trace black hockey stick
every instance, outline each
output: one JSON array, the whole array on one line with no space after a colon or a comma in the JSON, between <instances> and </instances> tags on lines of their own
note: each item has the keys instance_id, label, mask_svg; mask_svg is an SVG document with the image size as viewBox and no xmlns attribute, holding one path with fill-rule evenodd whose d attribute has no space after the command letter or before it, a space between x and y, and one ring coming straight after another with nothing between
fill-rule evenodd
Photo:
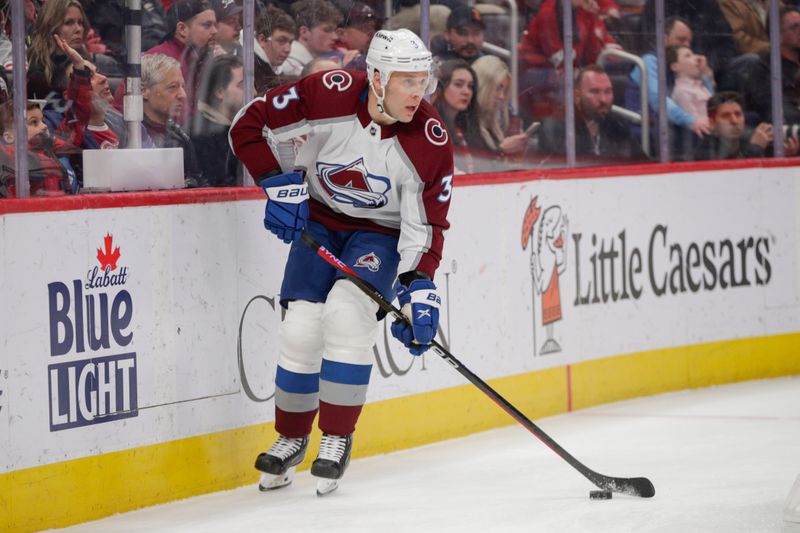
<instances>
[{"instance_id":1,"label":"black hockey stick","mask_svg":"<svg viewBox=\"0 0 800 533\"><path fill-rule=\"evenodd\" d=\"M434 339L431 344L435 352L518 422L595 485L603 490L647 498L654 497L655 488L649 479L643 477L631 478L622 478L607 476L593 471L578 460L557 443L541 429L485 382L467 368ZM374 288L326 248L318 243L314 237L304 231L301 239L323 259L343 274L387 313L396 319L409 323L405 315Z\"/></svg>"}]
</instances>

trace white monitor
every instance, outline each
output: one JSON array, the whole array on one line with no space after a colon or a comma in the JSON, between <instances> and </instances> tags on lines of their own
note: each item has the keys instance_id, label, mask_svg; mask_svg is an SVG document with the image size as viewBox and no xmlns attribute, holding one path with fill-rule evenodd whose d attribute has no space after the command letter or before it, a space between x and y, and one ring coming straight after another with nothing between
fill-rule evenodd
<instances>
[{"instance_id":1,"label":"white monitor","mask_svg":"<svg viewBox=\"0 0 800 533\"><path fill-rule=\"evenodd\" d=\"M88 192L153 190L162 189L176 189L185 187L183 161L183 152L181 148L162 148L158 149L113 149L83 150L84 191Z\"/></svg>"}]
</instances>

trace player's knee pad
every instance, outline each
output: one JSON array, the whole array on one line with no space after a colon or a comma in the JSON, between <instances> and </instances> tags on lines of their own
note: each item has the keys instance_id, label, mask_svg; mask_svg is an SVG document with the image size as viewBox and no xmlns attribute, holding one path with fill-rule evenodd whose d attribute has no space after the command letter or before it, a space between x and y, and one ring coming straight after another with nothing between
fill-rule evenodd
<instances>
[{"instance_id":1,"label":"player's knee pad","mask_svg":"<svg viewBox=\"0 0 800 533\"><path fill-rule=\"evenodd\" d=\"M339 279L329 293L323 312L323 327L325 343L325 358L335 361L356 364L371 364L373 359L372 348L377 337L378 327L376 316L378 306L350 281Z\"/></svg>"},{"instance_id":2,"label":"player's knee pad","mask_svg":"<svg viewBox=\"0 0 800 533\"><path fill-rule=\"evenodd\" d=\"M291 301L288 305L288 309L280 329L280 354L278 364L287 370L300 373L312 373L319 372L323 347L322 315L324 304L304 301Z\"/></svg>"}]
</instances>

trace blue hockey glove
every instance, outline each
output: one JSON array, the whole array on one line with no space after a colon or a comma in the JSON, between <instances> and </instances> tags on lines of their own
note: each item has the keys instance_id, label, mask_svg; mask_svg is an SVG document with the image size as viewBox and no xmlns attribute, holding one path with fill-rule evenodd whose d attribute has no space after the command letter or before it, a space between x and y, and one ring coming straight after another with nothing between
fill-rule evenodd
<instances>
[{"instance_id":1,"label":"blue hockey glove","mask_svg":"<svg viewBox=\"0 0 800 533\"><path fill-rule=\"evenodd\" d=\"M441 300L432 281L421 279L415 279L407 286L400 285L398 289L398 298L404 315L408 317L411 327L403 321L395 321L391 327L392 334L406 346L413 355L420 355L430 348L430 344L435 336L438 326Z\"/></svg>"},{"instance_id":2,"label":"blue hockey glove","mask_svg":"<svg viewBox=\"0 0 800 533\"><path fill-rule=\"evenodd\" d=\"M306 224L309 214L307 186L304 182L304 174L297 172L291 172L267 178L261 181L260 185L264 190L268 198L265 213L264 223L266 228L287 244L299 238Z\"/></svg>"}]
</instances>

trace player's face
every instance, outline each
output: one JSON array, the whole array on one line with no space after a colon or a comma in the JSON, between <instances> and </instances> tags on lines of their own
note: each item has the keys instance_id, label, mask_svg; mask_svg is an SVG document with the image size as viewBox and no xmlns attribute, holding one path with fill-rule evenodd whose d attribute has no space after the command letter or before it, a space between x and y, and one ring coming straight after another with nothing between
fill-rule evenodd
<instances>
[{"instance_id":1,"label":"player's face","mask_svg":"<svg viewBox=\"0 0 800 533\"><path fill-rule=\"evenodd\" d=\"M744 130L744 116L741 106L735 102L729 102L719 105L711 121L712 130L721 138L727 140L735 140L740 138Z\"/></svg>"},{"instance_id":2,"label":"player's face","mask_svg":"<svg viewBox=\"0 0 800 533\"><path fill-rule=\"evenodd\" d=\"M283 30L276 29L269 38L264 38L263 33L259 38L259 43L266 54L270 64L276 67L284 63L289 56L294 38L293 34Z\"/></svg>"},{"instance_id":3,"label":"player's face","mask_svg":"<svg viewBox=\"0 0 800 533\"><path fill-rule=\"evenodd\" d=\"M238 13L228 17L217 22L217 33L215 37L216 42L223 45L238 43L243 24L242 23L242 13Z\"/></svg>"},{"instance_id":4,"label":"player's face","mask_svg":"<svg viewBox=\"0 0 800 533\"><path fill-rule=\"evenodd\" d=\"M73 48L79 48L83 46L84 42L84 36L85 24L81 12L78 8L73 6L68 9L61 25L58 30L59 36L63 39Z\"/></svg>"},{"instance_id":5,"label":"player's face","mask_svg":"<svg viewBox=\"0 0 800 533\"><path fill-rule=\"evenodd\" d=\"M217 32L216 19L215 13L211 8L196 15L188 21L185 28L186 42L197 50L202 50L206 48L211 48L215 45Z\"/></svg>"},{"instance_id":6,"label":"player's face","mask_svg":"<svg viewBox=\"0 0 800 533\"><path fill-rule=\"evenodd\" d=\"M148 88L143 90L144 106L149 115L165 124L168 118L176 118L181 115L186 96L184 80L180 68L171 68L166 71L161 81Z\"/></svg>"},{"instance_id":7,"label":"player's face","mask_svg":"<svg viewBox=\"0 0 800 533\"><path fill-rule=\"evenodd\" d=\"M384 106L388 114L402 122L406 123L411 121L425 94L430 74L426 72L393 72L387 84L384 100Z\"/></svg>"},{"instance_id":8,"label":"player's face","mask_svg":"<svg viewBox=\"0 0 800 533\"><path fill-rule=\"evenodd\" d=\"M448 84L444 91L444 98L447 105L459 112L463 111L467 109L472 99L474 90L474 81L472 75L469 70L461 68L454 71Z\"/></svg>"}]
</instances>

